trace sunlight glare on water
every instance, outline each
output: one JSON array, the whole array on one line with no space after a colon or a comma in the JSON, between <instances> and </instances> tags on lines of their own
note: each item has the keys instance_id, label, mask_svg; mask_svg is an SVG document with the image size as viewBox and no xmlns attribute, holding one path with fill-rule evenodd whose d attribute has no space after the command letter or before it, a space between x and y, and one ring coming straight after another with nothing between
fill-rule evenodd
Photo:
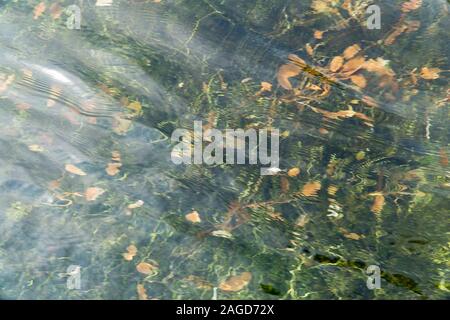
<instances>
[{"instance_id":1,"label":"sunlight glare on water","mask_svg":"<svg viewBox=\"0 0 450 320\"><path fill-rule=\"evenodd\" d=\"M223 299L449 299L449 119L449 3L442 0L377 1L382 13L380 29L367 28L369 0L320 0L288 1L274 0L48 1L24 1L0 1L0 259L0 299L210 299L214 296ZM261 164L174 164L172 133L179 128L192 132L194 121L202 121L204 129L279 129L280 167L269 176L260 175ZM373 264L383 270L380 290L366 288L366 269ZM80 271L80 288L67 285L71 266Z\"/></svg>"}]
</instances>

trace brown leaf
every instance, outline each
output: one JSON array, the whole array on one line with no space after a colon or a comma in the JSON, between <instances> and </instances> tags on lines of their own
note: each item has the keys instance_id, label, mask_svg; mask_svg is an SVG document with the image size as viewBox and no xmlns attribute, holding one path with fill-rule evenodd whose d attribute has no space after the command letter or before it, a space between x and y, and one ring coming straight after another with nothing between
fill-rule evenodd
<instances>
[{"instance_id":1,"label":"brown leaf","mask_svg":"<svg viewBox=\"0 0 450 320\"><path fill-rule=\"evenodd\" d=\"M108 163L107 168L105 170L108 175L113 176L119 173L120 171L120 167L123 165L120 163Z\"/></svg>"},{"instance_id":2,"label":"brown leaf","mask_svg":"<svg viewBox=\"0 0 450 320\"><path fill-rule=\"evenodd\" d=\"M295 177L299 175L300 173L300 169L298 168L291 168L287 173L289 177Z\"/></svg>"},{"instance_id":3,"label":"brown leaf","mask_svg":"<svg viewBox=\"0 0 450 320\"><path fill-rule=\"evenodd\" d=\"M139 300L148 300L148 298L145 288L143 284L137 284L137 292Z\"/></svg>"},{"instance_id":4,"label":"brown leaf","mask_svg":"<svg viewBox=\"0 0 450 320\"><path fill-rule=\"evenodd\" d=\"M304 214L304 215L299 216L297 220L296 221L295 225L299 227L303 227L309 222L309 218L308 215Z\"/></svg>"},{"instance_id":5,"label":"brown leaf","mask_svg":"<svg viewBox=\"0 0 450 320\"><path fill-rule=\"evenodd\" d=\"M183 280L185 280L191 282L199 289L212 289L214 286L209 282L205 280L200 277L194 275L190 275Z\"/></svg>"},{"instance_id":6,"label":"brown leaf","mask_svg":"<svg viewBox=\"0 0 450 320\"><path fill-rule=\"evenodd\" d=\"M318 181L312 181L314 182L309 182L304 185L302 189L301 194L306 197L309 197L316 196L318 192L321 188L321 183Z\"/></svg>"},{"instance_id":7,"label":"brown leaf","mask_svg":"<svg viewBox=\"0 0 450 320\"><path fill-rule=\"evenodd\" d=\"M288 179L284 176L282 176L280 182L280 186L282 193L286 193L288 192L290 188L290 184Z\"/></svg>"},{"instance_id":8,"label":"brown leaf","mask_svg":"<svg viewBox=\"0 0 450 320\"><path fill-rule=\"evenodd\" d=\"M315 30L314 33L314 38L319 40L323 38L323 35L325 31Z\"/></svg>"},{"instance_id":9,"label":"brown leaf","mask_svg":"<svg viewBox=\"0 0 450 320\"><path fill-rule=\"evenodd\" d=\"M361 49L361 47L357 44L353 44L355 45L350 46L345 49L343 53L343 57L347 60L348 60L354 57Z\"/></svg>"},{"instance_id":10,"label":"brown leaf","mask_svg":"<svg viewBox=\"0 0 450 320\"><path fill-rule=\"evenodd\" d=\"M331 1L327 0L313 0L313 1L311 4L311 8L318 13L327 14L337 13L338 12L337 8L333 7Z\"/></svg>"},{"instance_id":11,"label":"brown leaf","mask_svg":"<svg viewBox=\"0 0 450 320\"><path fill-rule=\"evenodd\" d=\"M301 68L293 64L285 64L280 67L277 74L277 79L280 86L287 90L292 90L292 86L289 80L289 78L294 77L300 74L301 70Z\"/></svg>"},{"instance_id":12,"label":"brown leaf","mask_svg":"<svg viewBox=\"0 0 450 320\"><path fill-rule=\"evenodd\" d=\"M327 190L328 195L333 196L337 193L338 189L338 187L333 185L330 185Z\"/></svg>"},{"instance_id":13,"label":"brown leaf","mask_svg":"<svg viewBox=\"0 0 450 320\"><path fill-rule=\"evenodd\" d=\"M239 275L233 276L229 278L225 281L219 284L219 288L224 291L228 291L233 292L239 291L246 287L249 283L251 281L252 275L250 272L244 272Z\"/></svg>"},{"instance_id":14,"label":"brown leaf","mask_svg":"<svg viewBox=\"0 0 450 320\"><path fill-rule=\"evenodd\" d=\"M416 10L421 7L422 4L422 0L410 0L410 1L403 3L402 6L401 10L406 13L411 11Z\"/></svg>"},{"instance_id":15,"label":"brown leaf","mask_svg":"<svg viewBox=\"0 0 450 320\"><path fill-rule=\"evenodd\" d=\"M5 78L5 76L1 74L0 75L0 93L1 93L6 90L9 86L11 84L12 84L15 79L15 75L13 74L10 75Z\"/></svg>"},{"instance_id":16,"label":"brown leaf","mask_svg":"<svg viewBox=\"0 0 450 320\"><path fill-rule=\"evenodd\" d=\"M289 54L288 56L288 60L290 60L292 62L301 66L305 66L306 64L306 63L303 59L298 56L294 54Z\"/></svg>"},{"instance_id":17,"label":"brown leaf","mask_svg":"<svg viewBox=\"0 0 450 320\"><path fill-rule=\"evenodd\" d=\"M121 156L119 151L116 150L111 152L112 156L112 160L118 162L122 161L121 160Z\"/></svg>"},{"instance_id":18,"label":"brown leaf","mask_svg":"<svg viewBox=\"0 0 450 320\"><path fill-rule=\"evenodd\" d=\"M350 78L351 81L357 86L361 88L365 88L367 84L367 82L364 76L360 74L356 74L358 75L352 75Z\"/></svg>"},{"instance_id":19,"label":"brown leaf","mask_svg":"<svg viewBox=\"0 0 450 320\"><path fill-rule=\"evenodd\" d=\"M442 71L438 68L433 68L423 67L421 70L420 77L427 80L434 80L439 78L439 73Z\"/></svg>"},{"instance_id":20,"label":"brown leaf","mask_svg":"<svg viewBox=\"0 0 450 320\"><path fill-rule=\"evenodd\" d=\"M394 71L390 68L387 65L387 61L379 57L375 59L370 59L364 62L364 65L361 67L363 68L369 72L372 72L382 76L394 77L395 75Z\"/></svg>"},{"instance_id":21,"label":"brown leaf","mask_svg":"<svg viewBox=\"0 0 450 320\"><path fill-rule=\"evenodd\" d=\"M85 193L85 197L87 201L93 201L97 199L97 197L98 197L104 193L105 191L104 189L96 187L90 187L86 189Z\"/></svg>"},{"instance_id":22,"label":"brown leaf","mask_svg":"<svg viewBox=\"0 0 450 320\"><path fill-rule=\"evenodd\" d=\"M143 274L148 275L153 274L158 268L158 266L153 265L149 263L144 262L140 262L136 267L137 271Z\"/></svg>"},{"instance_id":23,"label":"brown leaf","mask_svg":"<svg viewBox=\"0 0 450 320\"><path fill-rule=\"evenodd\" d=\"M307 43L305 47L306 49L307 54L311 56L313 56L314 52L314 50L312 46L308 43Z\"/></svg>"},{"instance_id":24,"label":"brown leaf","mask_svg":"<svg viewBox=\"0 0 450 320\"><path fill-rule=\"evenodd\" d=\"M332 72L336 72L342 67L344 62L344 58L340 56L335 56L330 63L330 71Z\"/></svg>"},{"instance_id":25,"label":"brown leaf","mask_svg":"<svg viewBox=\"0 0 450 320\"><path fill-rule=\"evenodd\" d=\"M369 96L366 95L362 97L361 101L368 105L368 106L373 107L378 107L378 105L377 101Z\"/></svg>"},{"instance_id":26,"label":"brown leaf","mask_svg":"<svg viewBox=\"0 0 450 320\"><path fill-rule=\"evenodd\" d=\"M138 250L137 250L136 246L132 245L129 245L127 248L127 252L122 254L125 260L130 261L132 260L137 253Z\"/></svg>"},{"instance_id":27,"label":"brown leaf","mask_svg":"<svg viewBox=\"0 0 450 320\"><path fill-rule=\"evenodd\" d=\"M185 215L186 220L193 223L200 223L201 221L201 220L200 216L198 212L194 210L192 212Z\"/></svg>"},{"instance_id":28,"label":"brown leaf","mask_svg":"<svg viewBox=\"0 0 450 320\"><path fill-rule=\"evenodd\" d=\"M272 89L272 84L268 82L261 82L261 92L265 92L266 91L270 92Z\"/></svg>"},{"instance_id":29,"label":"brown leaf","mask_svg":"<svg viewBox=\"0 0 450 320\"><path fill-rule=\"evenodd\" d=\"M364 57L360 56L358 57L356 57L348 61L343 66L341 72L346 74L346 76L349 76L359 70L364 65L365 59Z\"/></svg>"},{"instance_id":30,"label":"brown leaf","mask_svg":"<svg viewBox=\"0 0 450 320\"><path fill-rule=\"evenodd\" d=\"M86 174L85 172L74 165L70 164L66 164L65 166L65 170L68 172L76 175L85 176Z\"/></svg>"},{"instance_id":31,"label":"brown leaf","mask_svg":"<svg viewBox=\"0 0 450 320\"><path fill-rule=\"evenodd\" d=\"M48 187L50 190L54 190L60 187L60 181L59 179L57 180L53 180L49 182Z\"/></svg>"},{"instance_id":32,"label":"brown leaf","mask_svg":"<svg viewBox=\"0 0 450 320\"><path fill-rule=\"evenodd\" d=\"M59 3L53 3L50 7L49 9L51 17L55 20L60 18L60 17L62 13L62 8Z\"/></svg>"},{"instance_id":33,"label":"brown leaf","mask_svg":"<svg viewBox=\"0 0 450 320\"><path fill-rule=\"evenodd\" d=\"M382 211L385 204L385 199L383 195L382 194L378 194L376 195L372 206L371 209L372 212L378 214Z\"/></svg>"},{"instance_id":34,"label":"brown leaf","mask_svg":"<svg viewBox=\"0 0 450 320\"><path fill-rule=\"evenodd\" d=\"M38 19L45 11L46 10L46 6L44 2L42 2L35 6L33 13L34 14L33 18L35 19Z\"/></svg>"}]
</instances>

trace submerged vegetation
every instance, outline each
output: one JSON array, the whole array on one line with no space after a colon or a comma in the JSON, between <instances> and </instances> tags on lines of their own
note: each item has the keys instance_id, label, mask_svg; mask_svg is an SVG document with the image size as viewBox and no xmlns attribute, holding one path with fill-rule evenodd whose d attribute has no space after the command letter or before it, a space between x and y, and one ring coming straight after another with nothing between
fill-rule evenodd
<instances>
[{"instance_id":1,"label":"submerged vegetation","mask_svg":"<svg viewBox=\"0 0 450 320\"><path fill-rule=\"evenodd\" d=\"M449 198L450 192L449 151L449 3L441 0L378 1L382 15L381 29L366 29L367 0L241 0L79 1L82 22L79 30L66 27L73 1L26 1L3 1L0 5L0 146L0 298L29 299L439 299L449 298ZM204 128L280 129L280 172L271 176L261 176L259 165L176 165L171 162L171 135L176 128L192 130L194 121L202 121ZM368 290L366 268L372 264L381 267L381 289ZM81 266L81 289L71 290L66 287L69 265Z\"/></svg>"}]
</instances>

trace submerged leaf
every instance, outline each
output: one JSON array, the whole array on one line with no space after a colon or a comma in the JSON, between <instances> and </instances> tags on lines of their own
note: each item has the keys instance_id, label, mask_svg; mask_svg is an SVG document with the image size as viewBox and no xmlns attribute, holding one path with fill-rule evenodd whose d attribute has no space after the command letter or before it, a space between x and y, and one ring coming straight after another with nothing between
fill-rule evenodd
<instances>
[{"instance_id":1,"label":"submerged leaf","mask_svg":"<svg viewBox=\"0 0 450 320\"><path fill-rule=\"evenodd\" d=\"M183 279L192 283L199 289L212 289L214 286L209 282L205 280L200 277L193 275L189 275L189 276Z\"/></svg>"},{"instance_id":2,"label":"submerged leaf","mask_svg":"<svg viewBox=\"0 0 450 320\"><path fill-rule=\"evenodd\" d=\"M139 300L148 300L148 298L145 288L143 284L137 284L137 292Z\"/></svg>"},{"instance_id":3,"label":"submerged leaf","mask_svg":"<svg viewBox=\"0 0 450 320\"><path fill-rule=\"evenodd\" d=\"M404 12L408 12L419 9L420 8L422 4L422 0L410 0L402 4L402 9L400 9Z\"/></svg>"},{"instance_id":4,"label":"submerged leaf","mask_svg":"<svg viewBox=\"0 0 450 320\"><path fill-rule=\"evenodd\" d=\"M354 84L360 88L365 88L367 84L367 82L364 76L360 74L358 74L350 77L350 79Z\"/></svg>"},{"instance_id":5,"label":"submerged leaf","mask_svg":"<svg viewBox=\"0 0 450 320\"><path fill-rule=\"evenodd\" d=\"M299 175L300 173L300 169L298 168L291 168L287 173L289 177L295 177Z\"/></svg>"},{"instance_id":6,"label":"submerged leaf","mask_svg":"<svg viewBox=\"0 0 450 320\"><path fill-rule=\"evenodd\" d=\"M433 68L423 67L421 70L420 77L427 80L434 80L439 78L439 73L442 71L438 68Z\"/></svg>"},{"instance_id":7,"label":"submerged leaf","mask_svg":"<svg viewBox=\"0 0 450 320\"><path fill-rule=\"evenodd\" d=\"M342 67L344 62L344 58L340 56L335 56L330 63L330 71L332 72L336 72Z\"/></svg>"},{"instance_id":8,"label":"submerged leaf","mask_svg":"<svg viewBox=\"0 0 450 320\"><path fill-rule=\"evenodd\" d=\"M114 122L113 125L113 131L118 134L121 135L125 135L129 130L132 124L132 121L130 120L119 117L116 117Z\"/></svg>"},{"instance_id":9,"label":"submerged leaf","mask_svg":"<svg viewBox=\"0 0 450 320\"><path fill-rule=\"evenodd\" d=\"M5 76L1 74L0 75L0 93L1 93L6 90L9 86L11 84L12 84L15 79L15 75L13 74L10 75L5 78Z\"/></svg>"},{"instance_id":10,"label":"submerged leaf","mask_svg":"<svg viewBox=\"0 0 450 320\"><path fill-rule=\"evenodd\" d=\"M261 82L261 92L266 92L264 91L270 92L272 89L272 84L268 82Z\"/></svg>"},{"instance_id":11,"label":"submerged leaf","mask_svg":"<svg viewBox=\"0 0 450 320\"><path fill-rule=\"evenodd\" d=\"M201 220L200 216L198 212L194 210L192 212L185 215L186 220L193 223L200 223L201 221Z\"/></svg>"},{"instance_id":12,"label":"submerged leaf","mask_svg":"<svg viewBox=\"0 0 450 320\"><path fill-rule=\"evenodd\" d=\"M304 185L302 189L301 194L306 197L309 197L316 196L318 192L321 188L321 183L318 181L312 181L314 182L309 182Z\"/></svg>"},{"instance_id":13,"label":"submerged leaf","mask_svg":"<svg viewBox=\"0 0 450 320\"><path fill-rule=\"evenodd\" d=\"M378 194L376 195L372 206L371 209L372 212L378 214L382 211L385 204L385 199L383 195L382 194Z\"/></svg>"},{"instance_id":14,"label":"submerged leaf","mask_svg":"<svg viewBox=\"0 0 450 320\"><path fill-rule=\"evenodd\" d=\"M323 38L323 35L325 31L315 30L314 33L314 37L315 39L319 39L319 40Z\"/></svg>"},{"instance_id":15,"label":"submerged leaf","mask_svg":"<svg viewBox=\"0 0 450 320\"><path fill-rule=\"evenodd\" d=\"M140 262L136 267L137 271L143 274L148 275L154 274L158 269L158 266L156 266L146 262Z\"/></svg>"},{"instance_id":16,"label":"submerged leaf","mask_svg":"<svg viewBox=\"0 0 450 320\"><path fill-rule=\"evenodd\" d=\"M127 248L127 252L122 254L125 260L130 261L132 260L137 253L138 250L137 250L136 246L132 245L129 245Z\"/></svg>"},{"instance_id":17,"label":"submerged leaf","mask_svg":"<svg viewBox=\"0 0 450 320\"><path fill-rule=\"evenodd\" d=\"M55 20L60 18L60 17L62 13L62 7L57 3L53 3L50 7L49 9L51 17Z\"/></svg>"},{"instance_id":18,"label":"submerged leaf","mask_svg":"<svg viewBox=\"0 0 450 320\"><path fill-rule=\"evenodd\" d=\"M107 168L105 170L108 175L113 176L119 173L120 171L120 167L123 165L120 163L108 163Z\"/></svg>"},{"instance_id":19,"label":"submerged leaf","mask_svg":"<svg viewBox=\"0 0 450 320\"><path fill-rule=\"evenodd\" d=\"M280 86L287 90L292 90L292 86L289 80L289 78L294 77L300 74L301 70L301 68L293 64L285 64L280 67L277 74L277 79Z\"/></svg>"},{"instance_id":20,"label":"submerged leaf","mask_svg":"<svg viewBox=\"0 0 450 320\"><path fill-rule=\"evenodd\" d=\"M347 74L345 75L349 76L359 70L364 65L365 59L364 57L360 56L358 57L356 57L348 61L343 66L341 72Z\"/></svg>"},{"instance_id":21,"label":"submerged leaf","mask_svg":"<svg viewBox=\"0 0 450 320\"><path fill-rule=\"evenodd\" d=\"M219 284L219 288L224 291L228 291L233 292L239 291L246 287L249 283L253 275L249 272L244 272L239 275L233 276L229 278L225 281Z\"/></svg>"},{"instance_id":22,"label":"submerged leaf","mask_svg":"<svg viewBox=\"0 0 450 320\"><path fill-rule=\"evenodd\" d=\"M65 170L68 172L76 175L85 176L86 174L85 172L74 165L70 164L66 164L65 166Z\"/></svg>"},{"instance_id":23,"label":"submerged leaf","mask_svg":"<svg viewBox=\"0 0 450 320\"><path fill-rule=\"evenodd\" d=\"M350 46L345 49L343 53L343 57L348 60L354 57L361 49L361 47L357 44L353 44L355 45Z\"/></svg>"},{"instance_id":24,"label":"submerged leaf","mask_svg":"<svg viewBox=\"0 0 450 320\"><path fill-rule=\"evenodd\" d=\"M309 221L310 220L308 215L304 214L304 215L299 216L295 223L296 226L300 227L304 227Z\"/></svg>"},{"instance_id":25,"label":"submerged leaf","mask_svg":"<svg viewBox=\"0 0 450 320\"><path fill-rule=\"evenodd\" d=\"M33 18L36 19L37 19L45 12L46 8L45 2L40 2L39 4L35 6L33 13L34 14Z\"/></svg>"},{"instance_id":26,"label":"submerged leaf","mask_svg":"<svg viewBox=\"0 0 450 320\"><path fill-rule=\"evenodd\" d=\"M85 193L85 197L87 201L93 201L97 199L97 197L98 197L103 194L106 190L96 187L90 187L86 189Z\"/></svg>"},{"instance_id":27,"label":"submerged leaf","mask_svg":"<svg viewBox=\"0 0 450 320\"><path fill-rule=\"evenodd\" d=\"M140 102L139 101L136 101L129 103L127 106L128 109L133 111L134 115L136 115L138 116L142 114L142 106Z\"/></svg>"}]
</instances>

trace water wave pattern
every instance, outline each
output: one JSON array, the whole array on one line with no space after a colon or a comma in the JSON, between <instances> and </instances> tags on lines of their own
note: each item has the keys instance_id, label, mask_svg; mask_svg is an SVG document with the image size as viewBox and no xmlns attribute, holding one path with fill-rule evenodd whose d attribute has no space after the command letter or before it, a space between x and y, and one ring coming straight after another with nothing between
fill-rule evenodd
<instances>
[{"instance_id":1,"label":"water wave pattern","mask_svg":"<svg viewBox=\"0 0 450 320\"><path fill-rule=\"evenodd\" d=\"M81 29L68 29L71 1L4 1L0 2L0 256L0 299L211 299L216 289L222 299L448 299L448 201L449 197L448 56L448 3L440 0L424 0L421 7L408 12L401 1L379 1L383 13L381 30L367 30L364 25L367 0L249 1L184 0L140 1L75 1L81 12ZM171 134L177 128L193 129L193 120L201 120L208 128L280 128L280 174L261 177L258 165L173 165ZM378 61L376 72L349 70L364 77L365 85L354 78L330 71L330 61L356 43L361 49L356 55L366 61ZM377 264L382 271L382 290L367 290L365 268ZM302 60L301 71L287 79L293 88L283 88L281 66ZM81 266L81 289L67 288L68 266ZM423 67L440 69L438 76L427 80ZM131 255L130 244L138 251Z\"/></svg>"}]
</instances>

